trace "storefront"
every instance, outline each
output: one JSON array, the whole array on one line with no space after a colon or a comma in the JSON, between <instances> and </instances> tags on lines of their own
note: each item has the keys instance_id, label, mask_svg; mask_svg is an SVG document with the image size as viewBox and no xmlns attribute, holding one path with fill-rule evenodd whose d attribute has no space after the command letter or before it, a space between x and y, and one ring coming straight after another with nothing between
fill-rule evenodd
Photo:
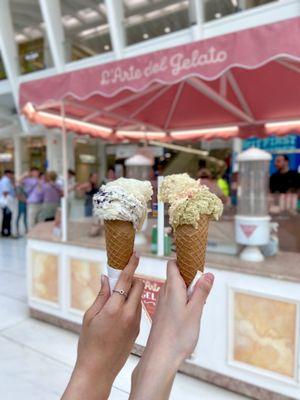
<instances>
[{"instance_id":1,"label":"storefront","mask_svg":"<svg viewBox=\"0 0 300 400\"><path fill-rule=\"evenodd\" d=\"M62 129L62 147L65 190L67 195L67 136L69 131L118 144L130 141L135 143L144 142L147 150L151 146L173 150L182 142L232 139L235 153L242 149L241 139L256 137L262 139L274 135L282 137L292 130L298 136L300 126L298 119L299 92L294 89L300 82L299 68L300 48L294 45L300 33L300 19L295 19L227 35L139 57L31 82L21 85L21 106L26 116L33 122ZM267 399L277 392L277 398L299 398L300 391L299 378L299 307L300 297L299 254L292 251L282 251L260 263L252 263L240 260L237 255L232 208L227 209L220 223L211 223L209 241L207 269L216 274L216 285L205 312L201 337L194 358L186 361L182 368L185 372L258 399ZM89 305L99 289L98 278L101 271L105 271L106 258L103 234L99 225L95 234L90 219L67 221L67 200L66 195L61 205L63 214L61 232L51 223L39 224L29 233L28 248L28 276L29 304L31 315L78 330L83 312ZM145 345L158 292L164 280L166 259L163 255L165 232L162 226L163 206L158 204L158 222L153 212L137 241L137 248L142 254L138 275L147 282L143 300L144 310L140 335L137 341L137 352ZM206 160L209 155L206 149L189 148L185 146L184 153ZM154 225L158 225L158 254L151 253L151 233Z\"/></svg>"}]
</instances>

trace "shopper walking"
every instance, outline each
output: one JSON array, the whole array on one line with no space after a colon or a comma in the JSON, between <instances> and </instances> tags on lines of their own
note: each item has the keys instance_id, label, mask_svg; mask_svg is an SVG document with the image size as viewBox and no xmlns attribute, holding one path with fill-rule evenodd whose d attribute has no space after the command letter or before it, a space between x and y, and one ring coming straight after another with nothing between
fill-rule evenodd
<instances>
[{"instance_id":1,"label":"shopper walking","mask_svg":"<svg viewBox=\"0 0 300 400\"><path fill-rule=\"evenodd\" d=\"M18 201L18 211L16 223L16 233L19 238L20 234L20 222L23 218L23 223L25 230L26 234L28 232L27 215L27 196L24 187L20 184L19 183L16 187L16 197Z\"/></svg>"},{"instance_id":2,"label":"shopper walking","mask_svg":"<svg viewBox=\"0 0 300 400\"><path fill-rule=\"evenodd\" d=\"M45 174L45 181L42 185L42 198L43 202L41 207L41 211L38 217L38 222L49 221L54 220L57 208L60 206L60 200L63 195L63 190L62 192L61 186L56 183L57 175L55 171L50 171Z\"/></svg>"}]
</instances>

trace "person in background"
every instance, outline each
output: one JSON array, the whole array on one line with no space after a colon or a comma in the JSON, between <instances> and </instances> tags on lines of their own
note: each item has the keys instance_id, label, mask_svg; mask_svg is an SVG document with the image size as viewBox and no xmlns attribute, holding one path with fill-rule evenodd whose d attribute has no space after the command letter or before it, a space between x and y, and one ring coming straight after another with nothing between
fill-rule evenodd
<instances>
[{"instance_id":1,"label":"person in background","mask_svg":"<svg viewBox=\"0 0 300 400\"><path fill-rule=\"evenodd\" d=\"M74 201L75 195L75 191L77 187L76 178L76 174L74 170L70 169L68 169L68 214L70 217L72 210L72 202Z\"/></svg>"},{"instance_id":2,"label":"person in background","mask_svg":"<svg viewBox=\"0 0 300 400\"><path fill-rule=\"evenodd\" d=\"M70 169L68 169L68 192L71 193L75 190L76 186L76 174L74 170Z\"/></svg>"},{"instance_id":3,"label":"person in background","mask_svg":"<svg viewBox=\"0 0 300 400\"><path fill-rule=\"evenodd\" d=\"M289 170L289 159L287 155L278 155L275 160L275 167L277 168L277 172L273 173L270 178L270 189L271 193L290 193L288 192L296 193L300 190L300 174L295 170Z\"/></svg>"},{"instance_id":4,"label":"person in background","mask_svg":"<svg viewBox=\"0 0 300 400\"><path fill-rule=\"evenodd\" d=\"M31 229L38 221L38 216L41 210L42 202L42 191L43 175L38 168L34 167L30 169L30 171L23 174L20 179L20 184L23 188L27 198L27 218L28 228Z\"/></svg>"},{"instance_id":5,"label":"person in background","mask_svg":"<svg viewBox=\"0 0 300 400\"><path fill-rule=\"evenodd\" d=\"M91 217L93 214L93 196L98 192L99 186L99 179L98 174L94 172L95 173L91 173L89 177L89 181L85 183L79 184L76 186L76 190L84 192L85 196L85 201L84 205L85 217Z\"/></svg>"},{"instance_id":6,"label":"person in background","mask_svg":"<svg viewBox=\"0 0 300 400\"><path fill-rule=\"evenodd\" d=\"M13 198L15 194L14 185L14 172L11 170L8 169L4 171L4 174L0 180L0 196L5 192L9 193Z\"/></svg>"},{"instance_id":7,"label":"person in background","mask_svg":"<svg viewBox=\"0 0 300 400\"><path fill-rule=\"evenodd\" d=\"M112 181L116 179L116 175L115 168L113 167L109 167L107 173L107 177L106 181L108 182Z\"/></svg>"},{"instance_id":8,"label":"person in background","mask_svg":"<svg viewBox=\"0 0 300 400\"><path fill-rule=\"evenodd\" d=\"M213 179L212 174L208 169L201 169L198 176L200 180L202 185L204 185L208 187L212 193L216 194L222 201L225 205L226 204L228 200L228 196L225 195L218 185L217 180Z\"/></svg>"},{"instance_id":9,"label":"person in background","mask_svg":"<svg viewBox=\"0 0 300 400\"><path fill-rule=\"evenodd\" d=\"M227 198L230 196L230 189L228 181L224 178L225 172L223 168L218 175L217 182L217 184L220 189Z\"/></svg>"},{"instance_id":10,"label":"person in background","mask_svg":"<svg viewBox=\"0 0 300 400\"><path fill-rule=\"evenodd\" d=\"M17 184L16 189L16 197L18 201L18 211L16 223L16 234L18 238L20 235L20 221L23 217L23 222L25 229L26 234L28 232L27 215L27 198L26 193L24 188L21 184Z\"/></svg>"},{"instance_id":11,"label":"person in background","mask_svg":"<svg viewBox=\"0 0 300 400\"><path fill-rule=\"evenodd\" d=\"M14 198L15 194L14 183L14 172L8 169L4 171L4 174L0 180L0 196L2 212L2 231L1 229L2 236L11 236L11 225L12 215L14 207Z\"/></svg>"},{"instance_id":12,"label":"person in background","mask_svg":"<svg viewBox=\"0 0 300 400\"><path fill-rule=\"evenodd\" d=\"M5 189L0 197L0 205L2 209L3 215L2 222L2 226L1 233L3 237L10 237L11 235L11 225L12 215L14 204L14 199L10 192Z\"/></svg>"},{"instance_id":13,"label":"person in background","mask_svg":"<svg viewBox=\"0 0 300 400\"><path fill-rule=\"evenodd\" d=\"M56 183L57 175L55 171L50 171L45 173L45 181L42 185L42 204L40 213L38 217L38 222L51 221L55 219L56 210L60 205L60 200L63 195L63 192L60 186Z\"/></svg>"}]
</instances>

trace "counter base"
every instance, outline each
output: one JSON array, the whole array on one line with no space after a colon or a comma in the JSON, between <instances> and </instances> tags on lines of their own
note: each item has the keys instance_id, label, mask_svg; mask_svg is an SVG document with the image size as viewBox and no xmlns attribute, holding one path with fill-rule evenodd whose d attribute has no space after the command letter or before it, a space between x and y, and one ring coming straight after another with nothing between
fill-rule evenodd
<instances>
[{"instance_id":1,"label":"counter base","mask_svg":"<svg viewBox=\"0 0 300 400\"><path fill-rule=\"evenodd\" d=\"M184 361L179 370L183 374L215 385L256 400L296 400L294 399L248 383L201 367ZM80 333L81 329L81 324L67 320L30 307L29 309L29 313L31 317L51 324L58 327L71 331L75 333ZM135 343L131 353L141 357L145 347Z\"/></svg>"}]
</instances>

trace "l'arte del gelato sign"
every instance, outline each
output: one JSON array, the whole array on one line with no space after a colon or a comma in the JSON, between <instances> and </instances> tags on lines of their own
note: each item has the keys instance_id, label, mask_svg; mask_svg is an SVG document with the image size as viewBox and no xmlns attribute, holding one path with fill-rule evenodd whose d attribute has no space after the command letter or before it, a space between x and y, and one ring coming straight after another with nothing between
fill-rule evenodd
<instances>
[{"instance_id":1,"label":"l'arte del gelato sign","mask_svg":"<svg viewBox=\"0 0 300 400\"><path fill-rule=\"evenodd\" d=\"M147 62L143 65L124 61L124 66L118 66L108 69L102 70L101 75L100 82L103 86L112 84L136 81L144 78L159 77L163 74L170 75L174 77L180 76L181 73L191 72L196 68L202 67L214 64L219 64L225 62L229 56L225 50L218 50L214 47L210 47L204 53L197 49L194 50L188 55L181 52L173 52L169 55L164 55L160 58L156 57L149 57Z\"/></svg>"},{"instance_id":2,"label":"l'arte del gelato sign","mask_svg":"<svg viewBox=\"0 0 300 400\"><path fill-rule=\"evenodd\" d=\"M164 283L164 281L155 279L145 276L136 276L143 281L145 285L143 294L142 295L142 305L149 319L152 321L159 295L159 292Z\"/></svg>"}]
</instances>

